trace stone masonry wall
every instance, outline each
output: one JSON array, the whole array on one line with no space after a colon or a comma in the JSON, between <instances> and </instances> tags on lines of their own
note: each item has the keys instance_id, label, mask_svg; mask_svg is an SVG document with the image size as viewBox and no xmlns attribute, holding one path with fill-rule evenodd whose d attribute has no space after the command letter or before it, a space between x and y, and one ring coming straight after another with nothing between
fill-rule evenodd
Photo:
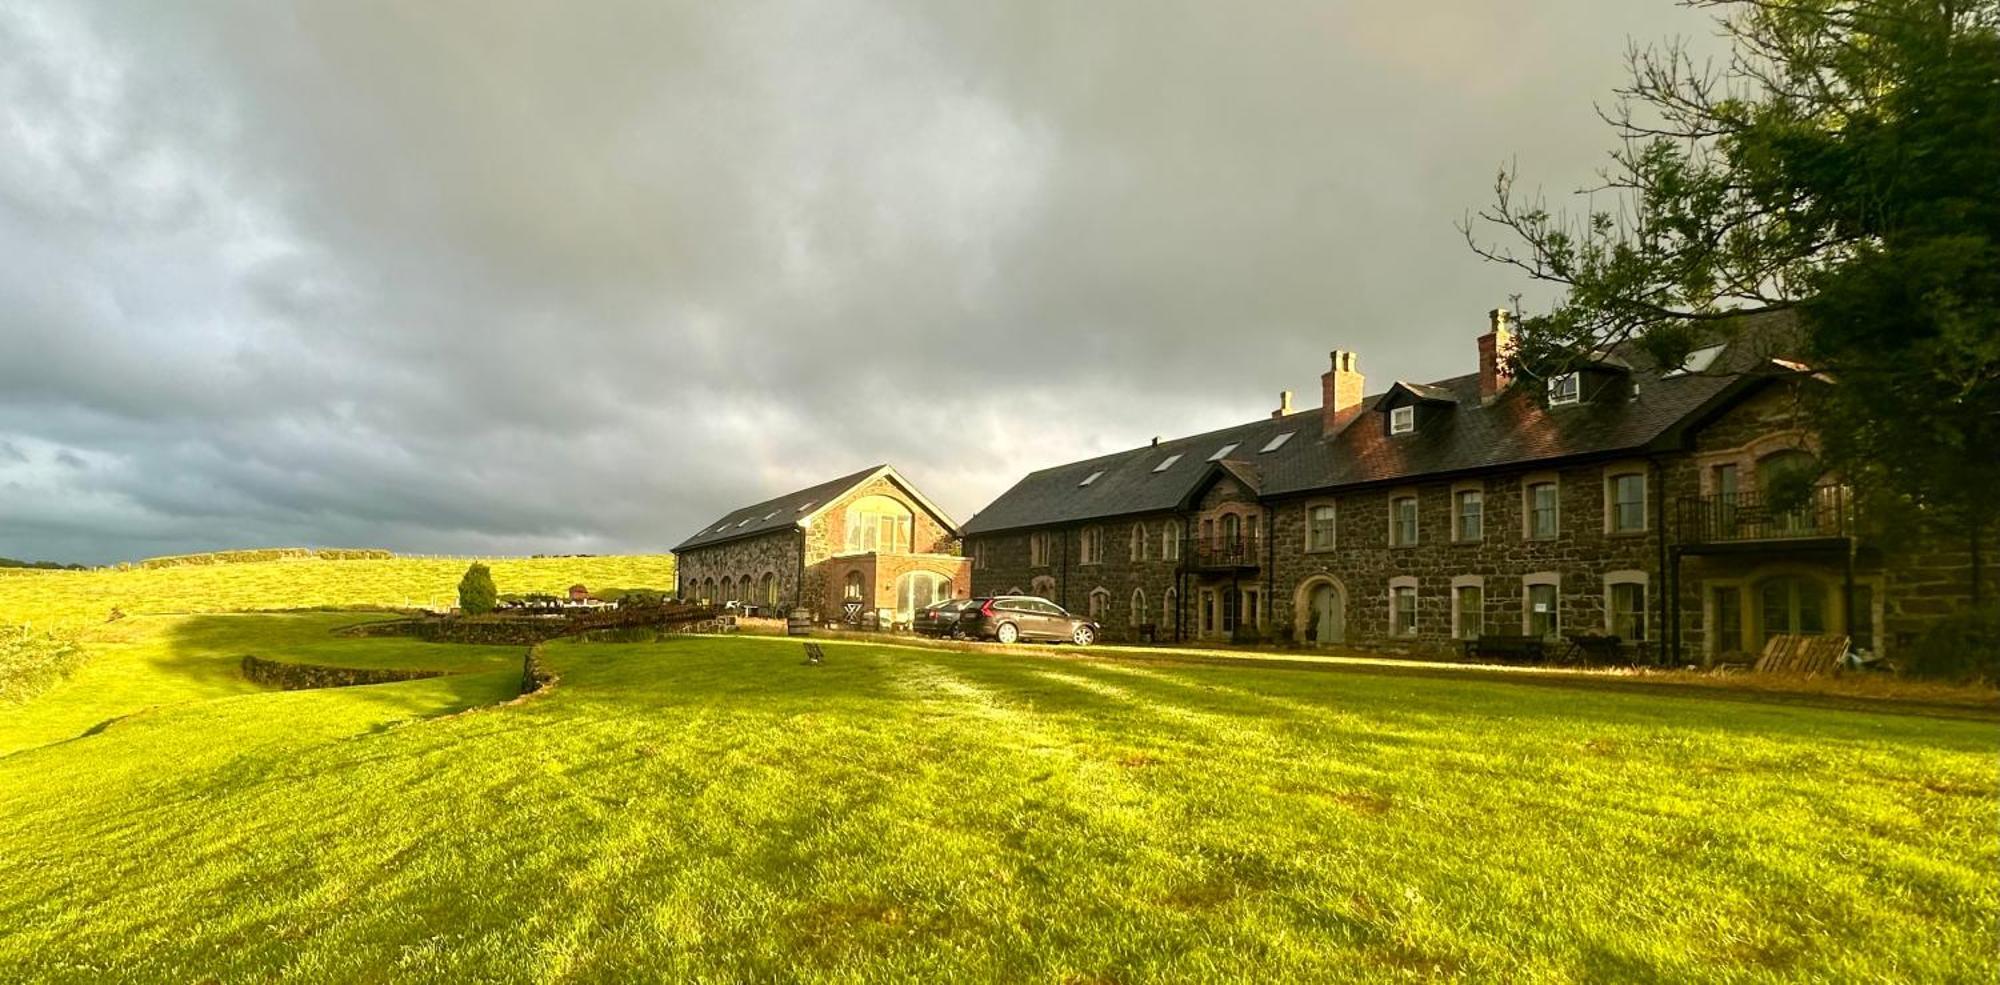
<instances>
[{"instance_id":1,"label":"stone masonry wall","mask_svg":"<svg viewBox=\"0 0 2000 985\"><path fill-rule=\"evenodd\" d=\"M762 606L766 601L756 589L766 573L775 576L778 587L778 604L781 609L790 609L800 597L799 566L799 532L788 528L757 536L682 553L677 559L678 594L685 599L704 598L704 586L712 579L717 585L716 594L721 594L719 584L726 577L739 587L747 577L752 587L748 590L737 587L726 598L714 597L709 600L716 604L733 600Z\"/></svg>"}]
</instances>

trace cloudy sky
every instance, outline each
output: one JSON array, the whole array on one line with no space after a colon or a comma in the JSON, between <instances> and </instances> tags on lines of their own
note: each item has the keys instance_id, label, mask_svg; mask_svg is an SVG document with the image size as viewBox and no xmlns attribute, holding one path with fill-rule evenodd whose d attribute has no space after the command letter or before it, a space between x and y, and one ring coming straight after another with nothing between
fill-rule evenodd
<instances>
[{"instance_id":1,"label":"cloudy sky","mask_svg":"<svg viewBox=\"0 0 2000 985\"><path fill-rule=\"evenodd\" d=\"M91 562L241 545L379 546L420 553L660 551L727 508L879 462L893 462L963 520L1030 469L1260 416L1286 387L1313 406L1329 348L1353 348L1373 383L1469 372L1485 310L1528 286L1469 255L1453 223L1488 199L1495 167L1512 158L1553 193L1585 184L1609 145L1592 109L1620 79L1626 42L1709 34L1705 20L1664 0L1356 0L1310 4L591 3L0 2L0 555Z\"/></svg>"}]
</instances>

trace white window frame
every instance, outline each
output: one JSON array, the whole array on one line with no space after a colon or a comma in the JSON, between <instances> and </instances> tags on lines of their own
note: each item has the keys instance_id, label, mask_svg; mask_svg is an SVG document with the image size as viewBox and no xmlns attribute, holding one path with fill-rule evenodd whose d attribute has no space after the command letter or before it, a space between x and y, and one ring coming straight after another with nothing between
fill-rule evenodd
<instances>
[{"instance_id":1,"label":"white window frame","mask_svg":"<svg viewBox=\"0 0 2000 985\"><path fill-rule=\"evenodd\" d=\"M1480 483L1460 483L1451 489L1451 508L1452 538L1455 543L1483 543L1486 526L1486 517L1484 507L1484 485ZM1468 536L1464 529L1464 498L1469 495L1478 497L1479 533L1475 536Z\"/></svg>"},{"instance_id":2,"label":"white window frame","mask_svg":"<svg viewBox=\"0 0 2000 985\"><path fill-rule=\"evenodd\" d=\"M1547 398L1550 406L1566 406L1580 403L1580 392L1581 386L1580 375L1577 370L1550 377L1547 382Z\"/></svg>"},{"instance_id":3,"label":"white window frame","mask_svg":"<svg viewBox=\"0 0 2000 985\"><path fill-rule=\"evenodd\" d=\"M1389 498L1389 541L1391 547L1413 547L1421 543L1420 499L1415 491L1405 491L1392 494ZM1412 514L1409 539L1405 540L1401 538L1400 505L1406 501L1410 502Z\"/></svg>"},{"instance_id":4,"label":"white window frame","mask_svg":"<svg viewBox=\"0 0 2000 985\"><path fill-rule=\"evenodd\" d=\"M1181 554L1181 543L1183 536L1184 527L1180 520L1169 520L1163 526L1163 544L1162 559L1169 561L1179 561Z\"/></svg>"},{"instance_id":5,"label":"white window frame","mask_svg":"<svg viewBox=\"0 0 2000 985\"><path fill-rule=\"evenodd\" d=\"M1050 567L1050 534L1046 531L1037 531L1029 535L1029 567Z\"/></svg>"},{"instance_id":6,"label":"white window frame","mask_svg":"<svg viewBox=\"0 0 2000 985\"><path fill-rule=\"evenodd\" d=\"M1393 435L1397 435L1411 433L1415 431L1414 405L1404 405L1390 409L1389 432Z\"/></svg>"},{"instance_id":7,"label":"white window frame","mask_svg":"<svg viewBox=\"0 0 2000 985\"><path fill-rule=\"evenodd\" d=\"M1087 612L1090 618L1101 623L1107 620L1110 613L1111 597L1110 591L1101 585L1092 589L1087 597Z\"/></svg>"},{"instance_id":8,"label":"white window frame","mask_svg":"<svg viewBox=\"0 0 2000 985\"><path fill-rule=\"evenodd\" d=\"M1084 527L1079 536L1079 565L1092 565L1101 564L1103 560L1102 527L1095 525Z\"/></svg>"},{"instance_id":9,"label":"white window frame","mask_svg":"<svg viewBox=\"0 0 2000 985\"><path fill-rule=\"evenodd\" d=\"M1306 553L1323 553L1338 550L1338 523L1339 515L1338 504L1334 502L1313 502L1306 505ZM1331 515L1326 524L1326 543L1319 543L1320 526L1317 514L1322 510L1329 511Z\"/></svg>"},{"instance_id":10,"label":"white window frame","mask_svg":"<svg viewBox=\"0 0 2000 985\"><path fill-rule=\"evenodd\" d=\"M1537 587L1548 587L1552 589L1553 609L1549 614L1551 618L1551 630L1546 639L1560 639L1562 632L1562 616L1561 603L1562 599L1561 580L1558 572L1546 571L1524 575L1522 579L1522 636L1533 636L1533 589Z\"/></svg>"},{"instance_id":11,"label":"white window frame","mask_svg":"<svg viewBox=\"0 0 2000 985\"><path fill-rule=\"evenodd\" d=\"M1388 589L1388 636L1400 639L1411 639L1421 635L1420 612L1420 591L1419 580L1413 576L1398 576L1390 579ZM1410 630L1404 633L1401 626L1404 610L1398 605L1399 593L1405 590L1409 592L1410 606L1408 610Z\"/></svg>"},{"instance_id":12,"label":"white window frame","mask_svg":"<svg viewBox=\"0 0 2000 985\"><path fill-rule=\"evenodd\" d=\"M1453 577L1451 585L1451 628L1452 638L1460 640L1475 639L1484 632L1487 605L1483 575L1461 575ZM1468 588L1476 590L1479 594L1480 605L1479 612L1474 614L1477 620L1473 628L1475 632L1468 635L1465 631L1465 619L1467 614L1463 611L1460 598L1461 591Z\"/></svg>"},{"instance_id":13,"label":"white window frame","mask_svg":"<svg viewBox=\"0 0 2000 985\"><path fill-rule=\"evenodd\" d=\"M1643 466L1626 465L1607 468L1604 478L1604 532L1608 534L1632 534L1645 533L1650 529L1649 506L1650 493L1647 470ZM1620 527L1618 520L1617 488L1619 480L1625 478L1637 478L1639 491L1638 508L1638 525L1634 527Z\"/></svg>"},{"instance_id":14,"label":"white window frame","mask_svg":"<svg viewBox=\"0 0 2000 985\"><path fill-rule=\"evenodd\" d=\"M1562 490L1559 476L1553 473L1537 473L1524 477L1521 487L1522 507L1522 538L1529 541L1553 541L1560 538L1562 529L1561 500ZM1551 532L1546 536L1538 536L1535 530L1535 489L1544 484L1553 489Z\"/></svg>"},{"instance_id":15,"label":"white window frame","mask_svg":"<svg viewBox=\"0 0 2000 985\"><path fill-rule=\"evenodd\" d=\"M1129 625L1135 627L1142 625L1143 618L1147 611L1145 594L1143 588L1134 587L1130 602Z\"/></svg>"},{"instance_id":16,"label":"white window frame","mask_svg":"<svg viewBox=\"0 0 2000 985\"><path fill-rule=\"evenodd\" d=\"M1604 631L1610 635L1619 635L1624 642L1648 641L1652 637L1649 575L1647 571L1633 569L1607 572L1604 577ZM1615 609L1616 588L1620 586L1637 586L1639 604L1637 613L1640 636L1628 636L1617 631L1618 614Z\"/></svg>"}]
</instances>

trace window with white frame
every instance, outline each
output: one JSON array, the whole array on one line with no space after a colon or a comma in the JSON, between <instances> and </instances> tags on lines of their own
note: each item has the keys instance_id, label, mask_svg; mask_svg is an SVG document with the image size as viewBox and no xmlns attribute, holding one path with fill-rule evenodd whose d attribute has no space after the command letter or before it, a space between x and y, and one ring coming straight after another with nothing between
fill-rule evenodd
<instances>
[{"instance_id":1,"label":"window with white frame","mask_svg":"<svg viewBox=\"0 0 2000 985\"><path fill-rule=\"evenodd\" d=\"M1389 623L1391 635L1401 637L1415 637L1418 631L1417 608L1417 586L1414 578L1398 578L1391 581L1389 604Z\"/></svg>"},{"instance_id":2,"label":"window with white frame","mask_svg":"<svg viewBox=\"0 0 2000 985\"><path fill-rule=\"evenodd\" d=\"M1391 409L1390 414L1390 434L1404 434L1414 431L1414 406L1405 405Z\"/></svg>"},{"instance_id":3,"label":"window with white frame","mask_svg":"<svg viewBox=\"0 0 2000 985\"><path fill-rule=\"evenodd\" d=\"M1455 524L1454 539L1460 542L1477 542L1483 538L1483 492L1475 489L1457 491L1454 495L1455 504L1454 517Z\"/></svg>"},{"instance_id":4,"label":"window with white frame","mask_svg":"<svg viewBox=\"0 0 2000 985\"><path fill-rule=\"evenodd\" d=\"M1176 589L1169 587L1163 596L1161 619L1160 626L1165 627L1179 627L1179 614L1177 608L1178 597Z\"/></svg>"},{"instance_id":5,"label":"window with white frame","mask_svg":"<svg viewBox=\"0 0 2000 985\"><path fill-rule=\"evenodd\" d=\"M907 506L886 496L870 495L856 500L846 508L845 553L886 552L903 552L909 550L913 513Z\"/></svg>"},{"instance_id":6,"label":"window with white frame","mask_svg":"<svg viewBox=\"0 0 2000 985\"><path fill-rule=\"evenodd\" d=\"M1608 530L1615 533L1639 532L1646 530L1646 478L1643 472L1619 472L1606 478Z\"/></svg>"},{"instance_id":7,"label":"window with white frame","mask_svg":"<svg viewBox=\"0 0 2000 985\"><path fill-rule=\"evenodd\" d=\"M1547 382L1547 402L1552 406L1575 404L1580 401L1580 378L1578 372L1570 372L1549 378Z\"/></svg>"},{"instance_id":8,"label":"window with white frame","mask_svg":"<svg viewBox=\"0 0 2000 985\"><path fill-rule=\"evenodd\" d=\"M1181 557L1181 544L1183 537L1183 527L1179 520L1171 520L1163 525L1162 550L1161 556L1164 560L1175 561Z\"/></svg>"},{"instance_id":9,"label":"window with white frame","mask_svg":"<svg viewBox=\"0 0 2000 985\"><path fill-rule=\"evenodd\" d=\"M1092 590L1088 597L1088 613L1093 620L1102 621L1107 618L1109 612L1110 594L1107 589L1100 587Z\"/></svg>"},{"instance_id":10,"label":"window with white frame","mask_svg":"<svg viewBox=\"0 0 2000 985\"><path fill-rule=\"evenodd\" d=\"M1477 639L1484 631L1484 601L1483 584L1476 581L1465 581L1455 585L1453 589L1453 635L1459 639Z\"/></svg>"},{"instance_id":11,"label":"window with white frame","mask_svg":"<svg viewBox=\"0 0 2000 985\"><path fill-rule=\"evenodd\" d=\"M1132 593L1128 618L1129 624L1135 627L1140 626L1147 610L1145 597L1143 589L1135 588Z\"/></svg>"},{"instance_id":12,"label":"window with white frame","mask_svg":"<svg viewBox=\"0 0 2000 985\"><path fill-rule=\"evenodd\" d=\"M1391 514L1391 546L1411 546L1418 543L1418 499L1414 496L1399 496L1390 500Z\"/></svg>"},{"instance_id":13,"label":"window with white frame","mask_svg":"<svg viewBox=\"0 0 2000 985\"><path fill-rule=\"evenodd\" d=\"M1523 630L1526 635L1543 638L1554 638L1559 634L1561 625L1559 607L1559 581L1556 576L1543 574L1524 577L1523 597L1524 601Z\"/></svg>"},{"instance_id":14,"label":"window with white frame","mask_svg":"<svg viewBox=\"0 0 2000 985\"><path fill-rule=\"evenodd\" d=\"M1625 641L1642 641L1646 639L1647 627L1647 579L1644 572L1614 572L1606 575L1606 632Z\"/></svg>"},{"instance_id":15,"label":"window with white frame","mask_svg":"<svg viewBox=\"0 0 2000 985\"><path fill-rule=\"evenodd\" d=\"M1310 507L1308 511L1308 551L1329 551L1335 549L1337 541L1337 510L1333 504L1321 504Z\"/></svg>"},{"instance_id":16,"label":"window with white frame","mask_svg":"<svg viewBox=\"0 0 2000 985\"><path fill-rule=\"evenodd\" d=\"M1150 539L1144 522L1133 523L1130 533L1130 560L1135 561L1143 561L1148 559Z\"/></svg>"},{"instance_id":17,"label":"window with white frame","mask_svg":"<svg viewBox=\"0 0 2000 985\"><path fill-rule=\"evenodd\" d=\"M1079 564L1100 564L1103 560L1103 532L1101 527L1092 526L1082 529L1079 544Z\"/></svg>"},{"instance_id":18,"label":"window with white frame","mask_svg":"<svg viewBox=\"0 0 2000 985\"><path fill-rule=\"evenodd\" d=\"M1559 527L1559 500L1557 483L1551 481L1530 482L1525 489L1527 524L1527 536L1531 539L1553 539L1557 536Z\"/></svg>"},{"instance_id":19,"label":"window with white frame","mask_svg":"<svg viewBox=\"0 0 2000 985\"><path fill-rule=\"evenodd\" d=\"M1029 538L1029 562L1031 567L1044 567L1050 564L1050 534L1045 531L1032 533Z\"/></svg>"}]
</instances>

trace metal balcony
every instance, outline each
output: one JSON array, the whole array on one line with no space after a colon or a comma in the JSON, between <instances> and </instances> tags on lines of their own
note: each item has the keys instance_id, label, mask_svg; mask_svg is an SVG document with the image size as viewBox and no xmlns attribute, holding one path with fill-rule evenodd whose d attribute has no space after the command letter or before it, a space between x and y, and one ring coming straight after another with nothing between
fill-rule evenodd
<instances>
[{"instance_id":1,"label":"metal balcony","mask_svg":"<svg viewBox=\"0 0 2000 985\"><path fill-rule=\"evenodd\" d=\"M1244 533L1234 536L1192 537L1183 540L1182 567L1190 571L1245 571L1257 569L1262 563L1264 549L1261 534Z\"/></svg>"},{"instance_id":2,"label":"metal balcony","mask_svg":"<svg viewBox=\"0 0 2000 985\"><path fill-rule=\"evenodd\" d=\"M1687 552L1708 552L1845 545L1852 534L1851 503L1845 486L1825 485L1814 488L1803 503L1774 506L1764 494L1752 493L1683 497L1679 500L1675 534L1678 547Z\"/></svg>"}]
</instances>

